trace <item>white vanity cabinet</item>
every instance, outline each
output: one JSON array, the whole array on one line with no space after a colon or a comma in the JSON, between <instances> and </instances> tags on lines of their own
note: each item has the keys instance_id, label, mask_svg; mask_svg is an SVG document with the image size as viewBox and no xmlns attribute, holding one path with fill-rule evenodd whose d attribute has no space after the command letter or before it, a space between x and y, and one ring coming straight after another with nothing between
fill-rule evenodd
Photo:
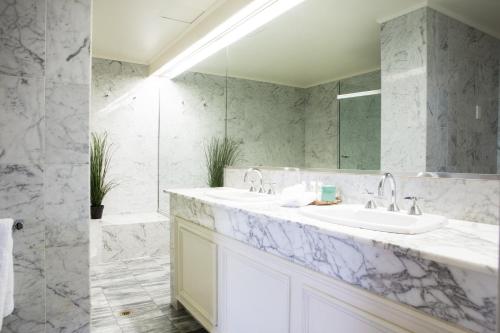
<instances>
[{"instance_id":1,"label":"white vanity cabinet","mask_svg":"<svg viewBox=\"0 0 500 333\"><path fill-rule=\"evenodd\" d=\"M219 308L219 332L258 333L285 333L290 332L290 295L291 281L290 277L266 265L234 252L227 248L221 248L219 255L219 298L218 302Z\"/></svg>"},{"instance_id":2,"label":"white vanity cabinet","mask_svg":"<svg viewBox=\"0 0 500 333\"><path fill-rule=\"evenodd\" d=\"M175 218L175 246L174 250L175 256L174 260L175 266L174 271L176 275L174 281L176 281L175 291L176 297L203 325L209 329L215 327L217 320L216 287L217 265L216 261L217 255L217 246L213 239L213 233L192 223L180 218Z\"/></svg>"},{"instance_id":3,"label":"white vanity cabinet","mask_svg":"<svg viewBox=\"0 0 500 333\"><path fill-rule=\"evenodd\" d=\"M206 229L182 219L176 218L176 226L175 264L177 284L175 297L211 332L224 333L335 333L462 333L466 332L457 327L416 311L410 308L302 267Z\"/></svg>"}]
</instances>

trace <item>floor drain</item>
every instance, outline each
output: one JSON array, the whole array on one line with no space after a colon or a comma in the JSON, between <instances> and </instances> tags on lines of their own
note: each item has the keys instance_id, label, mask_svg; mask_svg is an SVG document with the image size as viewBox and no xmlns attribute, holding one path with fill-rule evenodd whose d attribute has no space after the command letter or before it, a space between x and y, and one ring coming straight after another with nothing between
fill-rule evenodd
<instances>
[{"instance_id":1,"label":"floor drain","mask_svg":"<svg viewBox=\"0 0 500 333\"><path fill-rule=\"evenodd\" d=\"M130 310L125 310L120 312L120 316L128 316L132 313L131 312Z\"/></svg>"}]
</instances>

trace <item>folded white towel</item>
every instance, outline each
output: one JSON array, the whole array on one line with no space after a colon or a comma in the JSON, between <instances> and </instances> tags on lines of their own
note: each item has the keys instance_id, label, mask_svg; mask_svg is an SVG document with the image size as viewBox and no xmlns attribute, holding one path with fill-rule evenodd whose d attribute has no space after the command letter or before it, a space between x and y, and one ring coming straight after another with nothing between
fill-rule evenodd
<instances>
[{"instance_id":1,"label":"folded white towel","mask_svg":"<svg viewBox=\"0 0 500 333\"><path fill-rule=\"evenodd\" d=\"M300 207L308 205L314 201L316 197L316 193L306 191L306 187L305 184L297 184L283 189L283 190L280 196L280 205L287 207Z\"/></svg>"},{"instance_id":2,"label":"folded white towel","mask_svg":"<svg viewBox=\"0 0 500 333\"><path fill-rule=\"evenodd\" d=\"M14 308L14 282L13 259L13 244L12 233L13 219L0 219L0 332L3 324L3 318L11 314Z\"/></svg>"}]
</instances>

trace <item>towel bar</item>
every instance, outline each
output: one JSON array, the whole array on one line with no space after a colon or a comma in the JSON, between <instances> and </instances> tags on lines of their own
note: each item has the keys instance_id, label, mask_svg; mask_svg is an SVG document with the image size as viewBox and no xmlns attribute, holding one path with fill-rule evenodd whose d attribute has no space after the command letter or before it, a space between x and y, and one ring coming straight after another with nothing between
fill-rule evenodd
<instances>
[{"instance_id":1,"label":"towel bar","mask_svg":"<svg viewBox=\"0 0 500 333\"><path fill-rule=\"evenodd\" d=\"M14 221L13 226L13 231L20 230L22 230L24 227L24 221L20 219L18 219Z\"/></svg>"}]
</instances>

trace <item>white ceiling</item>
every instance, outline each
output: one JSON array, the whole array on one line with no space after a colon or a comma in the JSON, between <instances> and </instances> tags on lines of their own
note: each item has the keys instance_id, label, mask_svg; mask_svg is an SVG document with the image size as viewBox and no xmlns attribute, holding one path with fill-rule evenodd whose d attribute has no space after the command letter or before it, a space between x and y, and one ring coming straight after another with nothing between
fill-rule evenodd
<instances>
[{"instance_id":1,"label":"white ceiling","mask_svg":"<svg viewBox=\"0 0 500 333\"><path fill-rule=\"evenodd\" d=\"M301 87L307 87L369 71L380 68L380 53L379 40L380 20L389 19L427 4L431 6L494 35L500 36L500 0L434 0L430 3L420 0L306 0L306 1L245 38L230 46L226 52L220 52L197 66L192 70L222 75L227 71L229 76L246 78Z\"/></svg>"},{"instance_id":2,"label":"white ceiling","mask_svg":"<svg viewBox=\"0 0 500 333\"><path fill-rule=\"evenodd\" d=\"M224 75L227 67L229 75L302 87L306 87L379 68L380 61L379 40L380 21L397 16L426 4L500 38L500 0L306 0L306 1L235 44L213 56L197 66L192 70ZM145 64L149 64L194 25L200 26L200 15L211 10L225 0L93 0L93 56Z\"/></svg>"},{"instance_id":3,"label":"white ceiling","mask_svg":"<svg viewBox=\"0 0 500 333\"><path fill-rule=\"evenodd\" d=\"M215 0L93 0L93 22L92 49L94 57L98 57L144 64L149 64L164 49L190 27L190 23L197 24L196 19L217 2Z\"/></svg>"}]
</instances>

